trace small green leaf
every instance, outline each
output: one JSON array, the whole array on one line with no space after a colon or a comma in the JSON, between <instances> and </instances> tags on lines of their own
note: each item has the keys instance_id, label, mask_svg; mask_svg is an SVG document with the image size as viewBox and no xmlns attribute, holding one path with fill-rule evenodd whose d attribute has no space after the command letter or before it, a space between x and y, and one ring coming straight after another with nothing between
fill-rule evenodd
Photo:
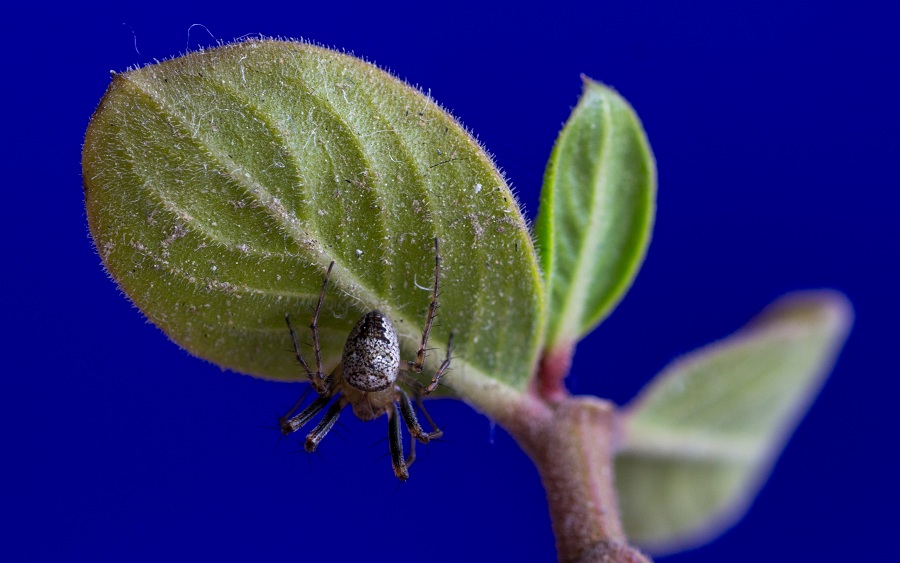
<instances>
[{"instance_id":1,"label":"small green leaf","mask_svg":"<svg viewBox=\"0 0 900 563\"><path fill-rule=\"evenodd\" d=\"M645 255L650 238L655 207L655 163L639 120L630 105L613 90L584 77L584 89L581 99L559 136L548 164L536 230L545 276L547 303L545 342L548 350L570 347L603 320L619 302L631 284Z\"/></svg>"},{"instance_id":2,"label":"small green leaf","mask_svg":"<svg viewBox=\"0 0 900 563\"><path fill-rule=\"evenodd\" d=\"M841 294L823 291L789 295L769 307L749 325L727 339L694 352L668 366L624 412L624 444L615 462L616 482L626 532L632 540L660 553L701 544L741 517L771 469L791 433L824 382L849 331L853 316L850 304Z\"/></svg>"},{"instance_id":3,"label":"small green leaf","mask_svg":"<svg viewBox=\"0 0 900 563\"><path fill-rule=\"evenodd\" d=\"M462 394L499 383L523 390L536 360L541 320L542 291L537 262L524 219L507 184L478 143L433 100L372 65L352 57L307 44L267 40L238 43L116 75L88 128L82 159L88 221L99 253L113 278L144 313L171 338L192 353L233 370L276 379L300 380L284 318L290 313L305 342L310 341L307 328L328 262L336 261L319 323L326 366L336 365L345 339L360 314L378 308L393 319L408 358L417 350L429 303L434 269L434 239L439 237L443 271L439 313L431 342L430 363L442 356L451 330L454 334L454 361L448 384Z\"/></svg>"}]
</instances>

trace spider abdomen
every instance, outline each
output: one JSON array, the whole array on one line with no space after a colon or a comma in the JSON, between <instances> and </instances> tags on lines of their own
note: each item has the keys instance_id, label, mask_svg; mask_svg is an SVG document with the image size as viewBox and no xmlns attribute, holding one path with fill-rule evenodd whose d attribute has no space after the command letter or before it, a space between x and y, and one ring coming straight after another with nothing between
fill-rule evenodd
<instances>
[{"instance_id":1,"label":"spider abdomen","mask_svg":"<svg viewBox=\"0 0 900 563\"><path fill-rule=\"evenodd\" d=\"M345 381L356 389L369 392L382 390L392 385L398 376L400 357L398 337L389 318L379 311L375 310L364 315L358 322L347 338L342 357L342 374Z\"/></svg>"}]
</instances>

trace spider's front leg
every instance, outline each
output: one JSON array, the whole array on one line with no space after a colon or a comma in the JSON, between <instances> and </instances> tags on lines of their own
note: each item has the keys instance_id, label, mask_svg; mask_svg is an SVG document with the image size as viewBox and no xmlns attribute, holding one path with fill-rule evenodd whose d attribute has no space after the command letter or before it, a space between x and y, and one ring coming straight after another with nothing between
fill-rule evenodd
<instances>
[{"instance_id":1,"label":"spider's front leg","mask_svg":"<svg viewBox=\"0 0 900 563\"><path fill-rule=\"evenodd\" d=\"M439 248L439 239L435 238L435 258L434 281L431 301L429 305L426 321L424 328L420 347L417 353L415 361L407 361L405 367L401 367L401 371L411 371L420 374L424 368L430 334L437 311L441 270L441 258ZM440 379L450 366L453 335L452 331L449 336L445 359L434 375L429 385L421 387L420 395L427 395L434 391L440 383Z\"/></svg>"},{"instance_id":2,"label":"spider's front leg","mask_svg":"<svg viewBox=\"0 0 900 563\"><path fill-rule=\"evenodd\" d=\"M413 464L416 458L415 448L417 440L425 444L429 443L432 439L437 439L443 436L443 431L437 427L424 405L422 398L435 390L439 384L442 376L450 366L452 349L453 333L449 335L446 357L434 375L429 385L425 386L407 373L399 373L400 379L407 385L412 388L419 408L431 427L432 432L425 432L418 420L408 394L400 386L395 386L396 399L399 403L401 413L411 435L410 450L405 462L407 467Z\"/></svg>"},{"instance_id":3,"label":"spider's front leg","mask_svg":"<svg viewBox=\"0 0 900 563\"><path fill-rule=\"evenodd\" d=\"M289 330L296 358L306 372L310 382L319 395L328 395L328 379L322 370L322 364L318 330L318 318L323 304L327 286L334 263L333 260L329 265L325 275L313 316L312 321L309 326L312 335L316 369L313 373L302 354L298 338L290 320L289 314L285 314L285 320Z\"/></svg>"},{"instance_id":4,"label":"spider's front leg","mask_svg":"<svg viewBox=\"0 0 900 563\"><path fill-rule=\"evenodd\" d=\"M450 332L447 346L446 357L432 378L431 382L423 388L421 395L427 395L433 392L439 384L441 378L449 367L451 362L451 357L453 341L453 332Z\"/></svg>"},{"instance_id":5,"label":"spider's front leg","mask_svg":"<svg viewBox=\"0 0 900 563\"><path fill-rule=\"evenodd\" d=\"M283 436L297 430L304 425L314 416L323 409L334 392L333 388L335 384L332 375L326 376L322 370L321 354L318 333L318 317L322 307L327 286L334 263L332 260L327 269L312 320L310 327L312 334L314 352L316 363L316 372L312 371L302 354L299 340L291 322L289 313L285 315L285 321L288 327L296 359L304 369L311 384L320 397L296 416L292 416L304 399L305 393L296 403L279 421Z\"/></svg>"},{"instance_id":6,"label":"spider's front leg","mask_svg":"<svg viewBox=\"0 0 900 563\"><path fill-rule=\"evenodd\" d=\"M441 267L440 268L441 259L439 249L439 240L435 237L435 260L434 281L432 299L429 305L426 321L424 328L420 347L417 353L416 361L407 361L407 370L417 373L421 373L424 367L427 350L428 341L438 306L439 287Z\"/></svg>"}]
</instances>

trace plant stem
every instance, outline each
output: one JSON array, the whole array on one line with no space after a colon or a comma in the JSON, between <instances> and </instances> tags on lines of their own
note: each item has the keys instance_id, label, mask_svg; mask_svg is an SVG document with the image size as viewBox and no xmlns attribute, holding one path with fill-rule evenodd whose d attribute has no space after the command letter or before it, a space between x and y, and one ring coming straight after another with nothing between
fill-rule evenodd
<instances>
[{"instance_id":1,"label":"plant stem","mask_svg":"<svg viewBox=\"0 0 900 563\"><path fill-rule=\"evenodd\" d=\"M569 396L564 383L564 379L569 373L574 352L574 345L570 344L550 351L541 358L538 375L535 379L536 392L543 400L553 403L563 400Z\"/></svg>"},{"instance_id":2,"label":"plant stem","mask_svg":"<svg viewBox=\"0 0 900 563\"><path fill-rule=\"evenodd\" d=\"M560 563L637 563L651 561L637 550L629 546L621 522L614 483L613 459L615 450L618 418L614 404L595 397L574 397L568 394L564 384L574 349L570 347L545 356L532 386L527 393L503 392L499 387L489 394L472 392L470 396L492 397L493 401L476 403L475 407L492 417L510 433L536 464L546 491ZM469 382L459 378L455 383L459 391Z\"/></svg>"},{"instance_id":3,"label":"plant stem","mask_svg":"<svg viewBox=\"0 0 900 563\"><path fill-rule=\"evenodd\" d=\"M574 348L545 356L530 389L524 394L495 382L488 393L479 380L458 375L454 380L454 387L461 395L479 399L472 401L472 406L491 417L508 431L536 464L545 488L557 543L558 556L561 563L646 563L651 561L636 549L629 546L621 522L614 483L613 461L617 439L618 414L613 404L595 397L574 397L568 394L564 382Z\"/></svg>"},{"instance_id":4,"label":"plant stem","mask_svg":"<svg viewBox=\"0 0 900 563\"><path fill-rule=\"evenodd\" d=\"M626 563L649 562L647 558L627 543L619 515L613 475L613 448L616 414L614 406L610 403L593 397L568 397L551 406L552 414L537 424L509 424L508 429L537 465L546 492L557 543L558 556L561 563L616 562Z\"/></svg>"}]
</instances>

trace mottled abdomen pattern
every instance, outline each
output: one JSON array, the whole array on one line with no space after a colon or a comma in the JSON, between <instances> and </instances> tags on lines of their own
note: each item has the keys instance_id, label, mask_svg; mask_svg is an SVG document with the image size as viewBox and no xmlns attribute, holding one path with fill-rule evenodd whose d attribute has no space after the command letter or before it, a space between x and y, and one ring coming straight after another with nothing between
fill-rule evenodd
<instances>
[{"instance_id":1,"label":"mottled abdomen pattern","mask_svg":"<svg viewBox=\"0 0 900 563\"><path fill-rule=\"evenodd\" d=\"M376 310L368 313L362 317L351 332L345 344L342 361L343 378L350 385L362 391L377 391L387 388L396 380L399 368L400 358L398 337L390 320L382 313Z\"/></svg>"}]
</instances>

